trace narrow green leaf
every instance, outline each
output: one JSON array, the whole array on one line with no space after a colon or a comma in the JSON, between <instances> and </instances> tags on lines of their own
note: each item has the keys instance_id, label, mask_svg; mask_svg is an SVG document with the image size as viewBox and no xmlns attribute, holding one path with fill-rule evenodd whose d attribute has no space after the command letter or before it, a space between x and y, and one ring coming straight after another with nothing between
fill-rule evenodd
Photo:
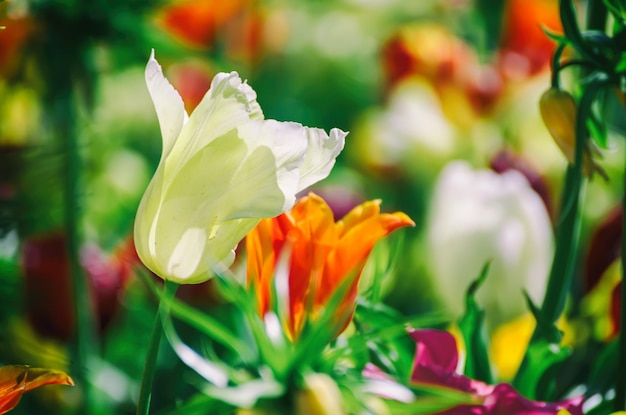
<instances>
[{"instance_id":1,"label":"narrow green leaf","mask_svg":"<svg viewBox=\"0 0 626 415\"><path fill-rule=\"evenodd\" d=\"M526 291L523 292L527 306L533 315L536 322L535 337L539 340L544 340L549 343L560 343L562 336L561 331L555 326L553 321L545 316L542 312L534 303Z\"/></svg>"},{"instance_id":2,"label":"narrow green leaf","mask_svg":"<svg viewBox=\"0 0 626 415\"><path fill-rule=\"evenodd\" d=\"M439 413L463 404L471 404L473 398L471 394L448 388L439 386L421 385L411 385L412 390L420 394L414 401L409 403L389 400L385 400L392 415L410 415Z\"/></svg>"},{"instance_id":3,"label":"narrow green leaf","mask_svg":"<svg viewBox=\"0 0 626 415\"><path fill-rule=\"evenodd\" d=\"M254 338L258 351L261 362L270 368L276 376L281 377L287 370L287 364L290 354L288 349L280 349L279 351L268 336L265 323L258 314L256 308L256 299L254 290L250 290L241 284L232 276L228 274L218 275L218 287L233 303L238 305L240 309L243 313Z\"/></svg>"},{"instance_id":4,"label":"narrow green leaf","mask_svg":"<svg viewBox=\"0 0 626 415\"><path fill-rule=\"evenodd\" d=\"M622 52L619 60L615 67L615 72L619 73L626 72L626 52Z\"/></svg>"},{"instance_id":5,"label":"narrow green leaf","mask_svg":"<svg viewBox=\"0 0 626 415\"><path fill-rule=\"evenodd\" d=\"M222 388L210 385L203 388L203 392L207 395L240 408L251 408L261 399L276 398L282 396L285 392L285 386L271 378L258 378L234 387Z\"/></svg>"},{"instance_id":6,"label":"narrow green leaf","mask_svg":"<svg viewBox=\"0 0 626 415\"><path fill-rule=\"evenodd\" d=\"M192 369L206 380L211 383L219 387L225 387L229 382L229 367L219 362L213 362L200 355L194 350L180 339L169 316L162 316L163 330L170 344L182 362Z\"/></svg>"},{"instance_id":7,"label":"narrow green leaf","mask_svg":"<svg viewBox=\"0 0 626 415\"><path fill-rule=\"evenodd\" d=\"M587 121L587 127L594 142L599 148L606 149L608 148L608 132L603 120L599 119L596 114L592 112L589 117Z\"/></svg>"},{"instance_id":8,"label":"narrow green leaf","mask_svg":"<svg viewBox=\"0 0 626 415\"><path fill-rule=\"evenodd\" d=\"M250 362L256 359L256 353L249 345L244 342L231 330L218 321L207 314L199 311L188 305L174 298L170 303L170 313L182 321L199 330L212 339L229 348L240 355L246 361ZM157 285L155 281L145 272L137 272L142 280L156 296L160 296L161 289Z\"/></svg>"},{"instance_id":9,"label":"narrow green leaf","mask_svg":"<svg viewBox=\"0 0 626 415\"><path fill-rule=\"evenodd\" d=\"M493 382L493 377L490 365L488 353L488 347L489 341L484 319L484 310L480 308L475 298L476 292L485 281L489 271L490 263L486 263L483 267L478 277L471 283L466 295L466 309L458 324L464 340L467 356L465 364L464 373L468 377L479 380L489 384Z\"/></svg>"},{"instance_id":10,"label":"narrow green leaf","mask_svg":"<svg viewBox=\"0 0 626 415\"><path fill-rule=\"evenodd\" d=\"M586 384L588 388L588 395L597 393L604 394L614 386L614 382L616 371L616 364L618 353L618 340L616 339L605 346L596 358L595 358Z\"/></svg>"},{"instance_id":11,"label":"narrow green leaf","mask_svg":"<svg viewBox=\"0 0 626 415\"><path fill-rule=\"evenodd\" d=\"M178 415L182 414L189 415L201 415L212 414L231 413L235 410L231 406L206 394L200 393L195 395L191 398L179 404L173 409L166 410L158 413L157 415Z\"/></svg>"},{"instance_id":12,"label":"narrow green leaf","mask_svg":"<svg viewBox=\"0 0 626 415\"><path fill-rule=\"evenodd\" d=\"M573 0L559 0L559 12L565 35L572 45L581 56L584 59L592 62L599 61L603 61L604 59L593 52L586 43L580 30L578 25L575 6Z\"/></svg>"}]
</instances>

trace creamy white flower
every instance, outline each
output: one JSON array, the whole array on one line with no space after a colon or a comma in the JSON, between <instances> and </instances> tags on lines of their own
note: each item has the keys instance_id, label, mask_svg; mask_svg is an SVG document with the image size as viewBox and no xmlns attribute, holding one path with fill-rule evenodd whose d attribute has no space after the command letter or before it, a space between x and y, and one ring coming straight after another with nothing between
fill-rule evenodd
<instances>
[{"instance_id":1,"label":"creamy white flower","mask_svg":"<svg viewBox=\"0 0 626 415\"><path fill-rule=\"evenodd\" d=\"M487 318L491 325L498 324L524 312L526 308L522 292L524 288L535 302L540 302L543 298L553 252L553 236L549 216L541 199L520 173L514 171L498 174L488 170L474 170L466 163L457 161L449 164L442 172L436 186L430 209L430 218L427 229L430 262L434 284L446 307L458 317L464 310L464 295L469 285L486 262L491 261L490 272L484 285L479 289L477 297L481 305L485 307Z\"/></svg>"},{"instance_id":2,"label":"creamy white flower","mask_svg":"<svg viewBox=\"0 0 626 415\"><path fill-rule=\"evenodd\" d=\"M332 129L329 134L320 129L308 128L296 123L265 120L253 89L239 78L236 72L216 74L210 89L191 116L187 116L181 97L164 76L153 51L145 71L147 86L156 110L162 134L163 148L159 165L143 197L136 216L134 236L137 251L142 262L160 277L181 283L199 283L211 278L214 271L228 267L234 259L234 249L243 237L263 218L275 216L292 207L297 193L328 175L344 145L346 133L338 129Z\"/></svg>"}]
</instances>

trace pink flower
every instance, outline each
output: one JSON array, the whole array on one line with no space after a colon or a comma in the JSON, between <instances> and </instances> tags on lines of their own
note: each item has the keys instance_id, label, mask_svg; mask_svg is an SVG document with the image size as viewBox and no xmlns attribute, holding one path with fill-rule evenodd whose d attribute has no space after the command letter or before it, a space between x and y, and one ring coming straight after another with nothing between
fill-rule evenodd
<instances>
[{"instance_id":1,"label":"pink flower","mask_svg":"<svg viewBox=\"0 0 626 415\"><path fill-rule=\"evenodd\" d=\"M416 354L412 377L412 382L446 387L471 394L475 403L461 405L441 412L437 415L526 415L557 414L559 410L565 409L573 415L583 415L582 408L583 396L576 397L554 403L539 402L527 399L520 395L511 385L503 383L495 385L490 385L469 378L456 372L458 361L458 354L456 342L453 336L448 332L436 330L414 330L409 334L416 343Z\"/></svg>"}]
</instances>

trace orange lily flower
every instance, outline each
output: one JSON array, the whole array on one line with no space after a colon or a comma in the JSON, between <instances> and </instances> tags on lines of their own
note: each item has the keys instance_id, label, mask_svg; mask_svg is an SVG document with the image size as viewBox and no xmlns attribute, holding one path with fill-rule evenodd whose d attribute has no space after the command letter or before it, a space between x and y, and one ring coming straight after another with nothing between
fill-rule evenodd
<instances>
[{"instance_id":1,"label":"orange lily flower","mask_svg":"<svg viewBox=\"0 0 626 415\"><path fill-rule=\"evenodd\" d=\"M0 414L4 414L15 408L19 402L23 393L46 385L59 384L73 386L74 384L71 378L63 372L57 370L33 368L27 366L13 365L0 367Z\"/></svg>"},{"instance_id":2,"label":"orange lily flower","mask_svg":"<svg viewBox=\"0 0 626 415\"><path fill-rule=\"evenodd\" d=\"M380 200L367 201L350 211L342 220L335 222L332 211L323 199L311 193L298 201L291 211L274 218L262 220L256 228L248 234L246 241L248 285L254 287L257 295L260 316L264 316L272 307L272 287L278 262L285 252L289 253L288 291L289 295L288 320L285 328L290 339L297 339L307 320L315 318L317 314L332 297L335 292L348 279L352 279L337 312L336 325L339 333L347 326L353 314L360 274L375 243L396 229L406 226L414 226L414 222L404 213L380 213Z\"/></svg>"}]
</instances>

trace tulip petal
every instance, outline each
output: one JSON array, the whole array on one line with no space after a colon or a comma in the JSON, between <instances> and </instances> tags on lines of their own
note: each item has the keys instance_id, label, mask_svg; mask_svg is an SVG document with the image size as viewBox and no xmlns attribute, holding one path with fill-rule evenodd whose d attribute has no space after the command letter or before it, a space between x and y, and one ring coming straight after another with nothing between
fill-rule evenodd
<instances>
[{"instance_id":1,"label":"tulip petal","mask_svg":"<svg viewBox=\"0 0 626 415\"><path fill-rule=\"evenodd\" d=\"M502 383L495 385L490 385L469 378L456 372L456 366L458 362L458 354L455 340L452 334L438 330L414 330L409 333L411 338L416 341L416 350L414 366L411 380L418 384L424 384L437 385L472 394L473 399L476 403L460 405L445 411L441 415L483 414L488 415L506 414L511 415L557 415L559 411L565 409L573 415L582 415L583 396L579 396L552 403L532 401L524 397L510 385Z\"/></svg>"},{"instance_id":2,"label":"tulip petal","mask_svg":"<svg viewBox=\"0 0 626 415\"><path fill-rule=\"evenodd\" d=\"M154 57L154 50L152 50L150 58L146 67L145 74L146 83L155 108L160 126L163 141L162 160L167 156L183 127L188 117L185 110L183 101L179 94L163 75L162 69Z\"/></svg>"},{"instance_id":3,"label":"tulip petal","mask_svg":"<svg viewBox=\"0 0 626 415\"><path fill-rule=\"evenodd\" d=\"M374 200L356 207L343 218L338 224L340 239L335 250L329 259L329 267L324 274L330 278L331 276L346 275L351 269L360 272L366 260L374 246L378 241L400 227L415 226L414 222L405 214L401 212L380 214L380 200ZM335 286L340 281L325 281L324 286Z\"/></svg>"},{"instance_id":4,"label":"tulip petal","mask_svg":"<svg viewBox=\"0 0 626 415\"><path fill-rule=\"evenodd\" d=\"M297 163L288 157L282 157L283 166L277 167L277 160L273 150L265 146L258 146L250 152L245 140L238 136L238 130L232 130L228 134L214 140L206 146L185 164L176 176L165 187L162 205L155 220L157 225L153 242L156 250L154 257L169 260L169 255L161 255L160 252L173 253L186 231L192 228L206 228L207 238L192 255L198 267L197 272L190 272L184 280L180 275L166 275L161 277L187 283L207 277L205 273L216 265L227 266L232 262L231 252L242 238L258 223L259 219L278 215L285 205L285 196L279 186L277 174L289 175L290 170L297 170ZM160 270L169 269L169 262L157 265ZM297 181L297 173L292 182Z\"/></svg>"},{"instance_id":5,"label":"tulip petal","mask_svg":"<svg viewBox=\"0 0 626 415\"><path fill-rule=\"evenodd\" d=\"M235 246L263 218L274 217L293 206L298 190L327 176L343 146L346 133L335 128L327 135L323 130L304 127L300 124L265 120L253 89L240 79L236 72L217 74L213 80L210 89L188 119L180 96L164 77L153 53L146 68L146 81L158 115L163 137L163 151L160 163L138 209L134 232L137 251L143 263L162 278L182 283L198 283L211 278L213 271L232 264Z\"/></svg>"},{"instance_id":6,"label":"tulip petal","mask_svg":"<svg viewBox=\"0 0 626 415\"><path fill-rule=\"evenodd\" d=\"M307 135L308 145L305 158L300 171L300 181L298 185L298 191L302 191L313 184L327 177L335 163L335 159L342 150L344 146L347 133L337 128L333 128L328 135L324 130L316 128L307 128Z\"/></svg>"},{"instance_id":7,"label":"tulip petal","mask_svg":"<svg viewBox=\"0 0 626 415\"><path fill-rule=\"evenodd\" d=\"M9 365L0 367L0 415L12 410L18 404L22 394L29 391L46 385L57 384L72 386L74 384L71 378L66 374L60 371L48 369L31 368L27 366Z\"/></svg>"},{"instance_id":8,"label":"tulip petal","mask_svg":"<svg viewBox=\"0 0 626 415\"><path fill-rule=\"evenodd\" d=\"M291 122L280 122L273 120L254 121L241 125L238 129L238 134L248 147L250 153L254 153L258 149L263 148L270 151L275 159L275 164L271 169L275 174L276 183L282 191L284 198L281 206L275 206L275 200L264 198L262 194L257 195L261 198L247 198L249 205L248 211L243 210L237 213L243 216L251 216L250 212L258 212L260 205L269 210L267 216L274 216L292 207L295 202L295 196L298 190L298 183L300 175L300 169L307 150L307 132L313 129L304 127L300 124ZM247 175L241 179L248 184L250 179Z\"/></svg>"},{"instance_id":9,"label":"tulip petal","mask_svg":"<svg viewBox=\"0 0 626 415\"><path fill-rule=\"evenodd\" d=\"M167 269L169 275L173 276L178 280L186 280L194 274L203 257L204 247L207 235L204 229L195 227L186 229L182 236L178 241L170 257Z\"/></svg>"},{"instance_id":10,"label":"tulip petal","mask_svg":"<svg viewBox=\"0 0 626 415\"><path fill-rule=\"evenodd\" d=\"M236 72L220 73L215 76L207 93L191 115L181 132L173 147L166 164L167 175L176 174L187 162L212 141L228 133L251 120L262 120L264 116L260 107L256 100L256 93L247 83L243 82Z\"/></svg>"}]
</instances>

